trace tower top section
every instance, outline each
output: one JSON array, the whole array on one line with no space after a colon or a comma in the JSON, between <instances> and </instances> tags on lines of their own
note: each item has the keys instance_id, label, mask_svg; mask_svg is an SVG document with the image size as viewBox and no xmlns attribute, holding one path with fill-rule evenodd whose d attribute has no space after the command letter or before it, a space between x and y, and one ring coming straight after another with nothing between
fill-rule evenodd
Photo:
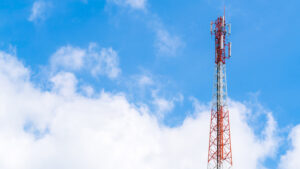
<instances>
[{"instance_id":1,"label":"tower top section","mask_svg":"<svg viewBox=\"0 0 300 169\"><path fill-rule=\"evenodd\" d=\"M217 18L214 22L212 20L211 25L211 33L212 37L214 34L215 38L215 63L217 64L221 63L225 64L226 59L230 58L231 56L231 42L227 42L231 33L231 24L227 24L225 19L225 15Z\"/></svg>"}]
</instances>

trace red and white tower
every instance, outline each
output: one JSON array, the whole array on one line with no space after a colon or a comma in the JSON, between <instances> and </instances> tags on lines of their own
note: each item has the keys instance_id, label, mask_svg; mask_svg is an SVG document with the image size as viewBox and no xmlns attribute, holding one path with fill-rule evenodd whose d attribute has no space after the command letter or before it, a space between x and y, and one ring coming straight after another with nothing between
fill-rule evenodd
<instances>
[{"instance_id":1,"label":"red and white tower","mask_svg":"<svg viewBox=\"0 0 300 169\"><path fill-rule=\"evenodd\" d=\"M211 23L211 33L215 38L215 74L214 87L212 107L211 111L210 132L209 139L208 162L208 169L227 169L232 168L232 156L231 143L230 126L229 113L227 103L227 90L226 75L226 71L225 67L226 59L230 58L231 54L231 42L227 42L231 30L231 26L225 22L225 14L224 16L218 17L216 21Z\"/></svg>"}]
</instances>

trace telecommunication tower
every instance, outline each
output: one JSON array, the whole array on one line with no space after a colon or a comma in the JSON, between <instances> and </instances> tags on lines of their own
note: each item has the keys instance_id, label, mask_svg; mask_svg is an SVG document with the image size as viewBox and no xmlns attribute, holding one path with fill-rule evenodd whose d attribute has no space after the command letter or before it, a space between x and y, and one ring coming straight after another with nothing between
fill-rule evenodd
<instances>
[{"instance_id":1,"label":"telecommunication tower","mask_svg":"<svg viewBox=\"0 0 300 169\"><path fill-rule=\"evenodd\" d=\"M231 33L231 25L226 23L225 18L225 11L223 16L218 17L215 22L211 22L211 34L214 35L215 41L215 73L214 86L213 99L211 113L210 129L209 138L208 163L207 169L228 169L232 168L232 154L231 143L230 126L229 113L227 103L227 92L226 71L225 67L226 59L231 58L231 42L227 42L228 38Z\"/></svg>"}]
</instances>

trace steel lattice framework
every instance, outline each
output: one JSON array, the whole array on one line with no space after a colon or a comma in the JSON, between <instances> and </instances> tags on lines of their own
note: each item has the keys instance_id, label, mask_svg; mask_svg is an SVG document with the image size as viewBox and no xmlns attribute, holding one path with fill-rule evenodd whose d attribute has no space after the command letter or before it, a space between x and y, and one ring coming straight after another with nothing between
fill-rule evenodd
<instances>
[{"instance_id":1,"label":"steel lattice framework","mask_svg":"<svg viewBox=\"0 0 300 169\"><path fill-rule=\"evenodd\" d=\"M227 92L226 71L225 62L231 55L231 42L226 42L230 33L231 26L225 22L225 13L224 16L218 17L216 21L211 23L211 33L215 38L215 73L214 86L213 99L211 113L210 130L209 139L208 162L208 169L227 169L232 168L232 156L231 143L230 126L229 113L227 103Z\"/></svg>"}]
</instances>

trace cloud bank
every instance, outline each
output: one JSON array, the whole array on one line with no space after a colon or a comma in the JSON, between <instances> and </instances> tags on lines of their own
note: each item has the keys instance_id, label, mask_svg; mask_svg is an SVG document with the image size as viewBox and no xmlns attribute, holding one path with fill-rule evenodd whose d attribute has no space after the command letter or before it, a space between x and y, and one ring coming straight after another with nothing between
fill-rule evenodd
<instances>
[{"instance_id":1,"label":"cloud bank","mask_svg":"<svg viewBox=\"0 0 300 169\"><path fill-rule=\"evenodd\" d=\"M16 57L0 51L0 159L0 169L70 169L114 169L118 168L127 169L185 169L206 168L207 161L208 137L210 112L208 107L194 100L194 114L186 118L181 126L170 128L158 122L158 118L151 113L146 105L138 106L128 101L124 93L111 93L102 91L95 94L93 98L80 94L81 87L77 83L76 74L65 71L60 71L48 79L54 85L51 89L46 91L36 87L30 79L30 71ZM247 120L251 114L251 109L239 102L230 101L233 151L234 164L235 168L252 169L258 169L262 167L263 159L273 155L276 150L276 144L277 140L275 134L276 124L270 112L266 114L267 120L266 127L259 137L255 135L253 129L247 124ZM74 68L81 67L78 63Z\"/></svg>"},{"instance_id":2,"label":"cloud bank","mask_svg":"<svg viewBox=\"0 0 300 169\"><path fill-rule=\"evenodd\" d=\"M300 153L300 125L297 125L297 126L293 128L289 136L289 140L291 141L291 149L286 152L286 154L281 157L279 167L281 169L298 169L300 166L300 159L299 161Z\"/></svg>"}]
</instances>

